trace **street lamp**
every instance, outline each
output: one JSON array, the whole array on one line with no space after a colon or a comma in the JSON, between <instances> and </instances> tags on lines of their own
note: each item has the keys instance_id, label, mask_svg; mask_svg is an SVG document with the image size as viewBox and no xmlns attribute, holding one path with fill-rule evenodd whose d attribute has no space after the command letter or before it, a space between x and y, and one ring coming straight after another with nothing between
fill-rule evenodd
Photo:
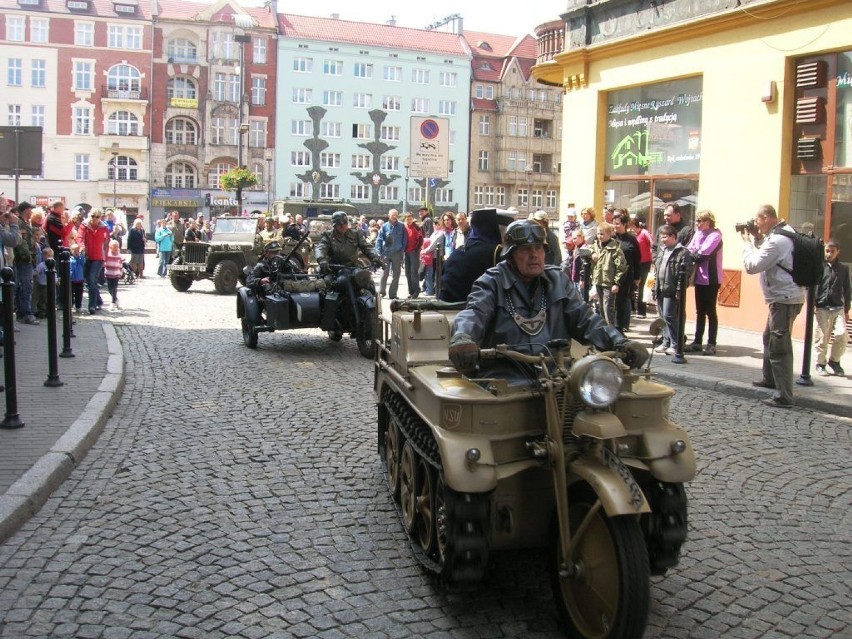
<instances>
[{"instance_id":1,"label":"street lamp","mask_svg":"<svg viewBox=\"0 0 852 639\"><path fill-rule=\"evenodd\" d=\"M272 174L272 163L274 156L274 149L265 149L265 157L267 168L266 174L267 178L266 191L267 189L267 212L271 212L271 201L273 199L271 195L274 181L274 177Z\"/></svg>"},{"instance_id":2,"label":"street lamp","mask_svg":"<svg viewBox=\"0 0 852 639\"><path fill-rule=\"evenodd\" d=\"M117 199L116 195L117 189L117 158L119 154L119 144L115 141L111 146L111 150L113 169L113 211L115 211L117 206Z\"/></svg>"},{"instance_id":3,"label":"street lamp","mask_svg":"<svg viewBox=\"0 0 852 639\"><path fill-rule=\"evenodd\" d=\"M405 173L404 178L404 190L403 213L403 218L407 212L408 196L408 185L410 174L410 159L405 157L404 164Z\"/></svg>"},{"instance_id":4,"label":"street lamp","mask_svg":"<svg viewBox=\"0 0 852 639\"><path fill-rule=\"evenodd\" d=\"M249 130L249 124L244 121L245 95L245 44L251 41L251 36L247 34L234 34L234 41L239 43L239 71L238 86L239 90L238 103L238 117L237 119L239 128L238 139L238 167L243 167L243 134ZM233 18L237 19L236 14Z\"/></svg>"}]
</instances>

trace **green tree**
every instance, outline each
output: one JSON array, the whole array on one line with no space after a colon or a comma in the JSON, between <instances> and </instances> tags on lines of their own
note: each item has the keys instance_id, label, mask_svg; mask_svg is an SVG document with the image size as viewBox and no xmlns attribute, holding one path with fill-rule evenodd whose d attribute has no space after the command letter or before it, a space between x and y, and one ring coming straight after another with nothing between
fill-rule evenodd
<instances>
[{"instance_id":1,"label":"green tree","mask_svg":"<svg viewBox=\"0 0 852 639\"><path fill-rule=\"evenodd\" d=\"M257 176L245 167L237 167L220 176L220 187L224 190L235 190L238 203L238 215L242 213L243 208L242 203L242 189L254 186L259 182Z\"/></svg>"}]
</instances>

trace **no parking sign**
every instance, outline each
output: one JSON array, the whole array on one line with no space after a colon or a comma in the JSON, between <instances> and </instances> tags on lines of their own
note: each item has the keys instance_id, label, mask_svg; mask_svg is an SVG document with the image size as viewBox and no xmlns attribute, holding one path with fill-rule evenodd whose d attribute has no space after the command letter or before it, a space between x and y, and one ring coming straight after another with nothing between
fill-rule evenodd
<instances>
[{"instance_id":1,"label":"no parking sign","mask_svg":"<svg viewBox=\"0 0 852 639\"><path fill-rule=\"evenodd\" d=\"M410 176L415 177L433 177L446 179L448 175L449 161L449 118L427 117L411 117L410 142Z\"/></svg>"}]
</instances>

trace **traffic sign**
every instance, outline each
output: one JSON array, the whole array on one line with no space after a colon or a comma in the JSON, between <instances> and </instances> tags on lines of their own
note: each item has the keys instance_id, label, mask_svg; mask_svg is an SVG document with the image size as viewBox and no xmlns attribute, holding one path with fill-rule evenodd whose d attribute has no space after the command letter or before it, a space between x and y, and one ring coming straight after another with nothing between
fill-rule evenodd
<instances>
[{"instance_id":1,"label":"traffic sign","mask_svg":"<svg viewBox=\"0 0 852 639\"><path fill-rule=\"evenodd\" d=\"M449 163L449 119L433 117L416 117L412 116L410 130L410 173L411 177L423 178L434 177L446 179L448 175Z\"/></svg>"}]
</instances>

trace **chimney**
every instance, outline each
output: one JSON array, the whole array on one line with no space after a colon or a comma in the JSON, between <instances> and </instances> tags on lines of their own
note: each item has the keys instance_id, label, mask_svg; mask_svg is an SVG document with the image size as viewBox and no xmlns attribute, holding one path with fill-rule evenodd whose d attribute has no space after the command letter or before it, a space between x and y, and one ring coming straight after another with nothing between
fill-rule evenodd
<instances>
[{"instance_id":1,"label":"chimney","mask_svg":"<svg viewBox=\"0 0 852 639\"><path fill-rule=\"evenodd\" d=\"M387 25L392 26L396 26L396 20L394 15L391 15L390 19L386 22Z\"/></svg>"},{"instance_id":2,"label":"chimney","mask_svg":"<svg viewBox=\"0 0 852 639\"><path fill-rule=\"evenodd\" d=\"M331 15L331 19L338 20L339 20L340 16L340 14L338 13L332 13Z\"/></svg>"}]
</instances>

